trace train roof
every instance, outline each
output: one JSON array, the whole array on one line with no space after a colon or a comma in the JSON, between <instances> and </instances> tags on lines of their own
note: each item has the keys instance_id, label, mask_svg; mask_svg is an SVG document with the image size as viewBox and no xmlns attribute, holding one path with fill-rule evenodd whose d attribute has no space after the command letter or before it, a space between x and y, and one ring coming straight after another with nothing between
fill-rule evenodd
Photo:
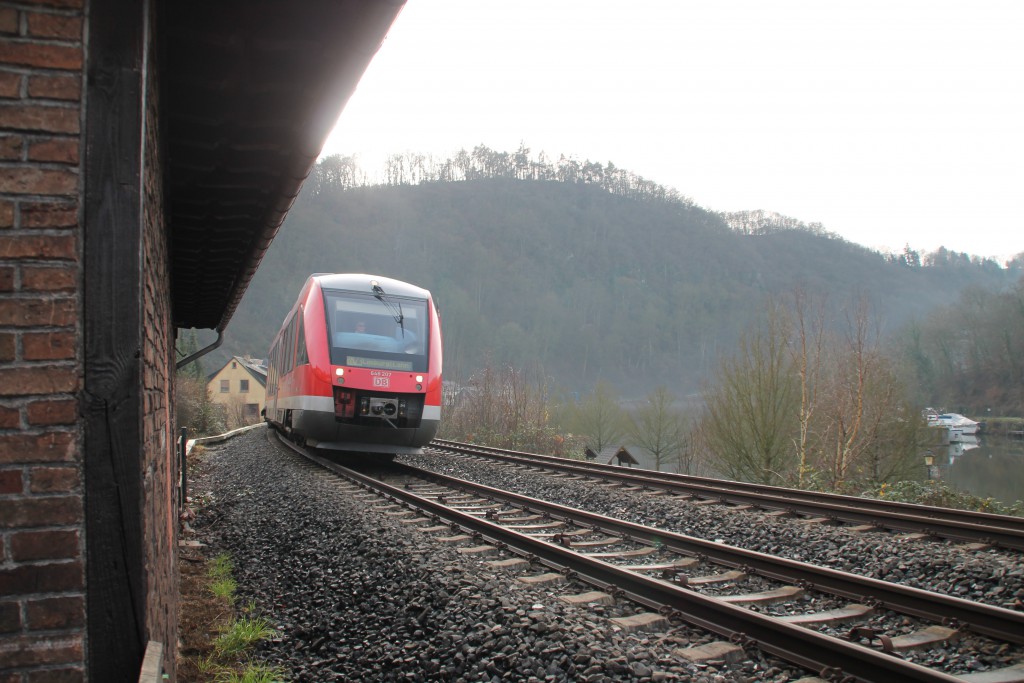
<instances>
[{"instance_id":1,"label":"train roof","mask_svg":"<svg viewBox=\"0 0 1024 683\"><path fill-rule=\"evenodd\" d=\"M372 282L377 282L387 295L429 299L430 291L412 284L391 278L369 274L332 274L316 273L311 276L322 288L343 290L372 292Z\"/></svg>"}]
</instances>

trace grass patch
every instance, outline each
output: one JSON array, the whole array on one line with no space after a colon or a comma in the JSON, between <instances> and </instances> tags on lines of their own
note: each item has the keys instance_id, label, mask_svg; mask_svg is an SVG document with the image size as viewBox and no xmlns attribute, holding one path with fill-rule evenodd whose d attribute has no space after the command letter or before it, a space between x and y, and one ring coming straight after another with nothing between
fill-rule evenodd
<instances>
[{"instance_id":1,"label":"grass patch","mask_svg":"<svg viewBox=\"0 0 1024 683\"><path fill-rule=\"evenodd\" d=\"M237 657L242 654L258 641L268 638L274 634L267 620L261 617L254 617L242 616L229 624L214 641L213 645L215 653L222 659Z\"/></svg>"},{"instance_id":2,"label":"grass patch","mask_svg":"<svg viewBox=\"0 0 1024 683\"><path fill-rule=\"evenodd\" d=\"M268 620L256 614L256 605L252 601L237 615L235 607L237 583L233 576L234 566L229 554L222 554L206 562L202 569L195 560L186 563L182 578L182 604L192 617L200 617L193 623L183 623L181 636L185 645L182 651L184 657L179 662L179 682L184 683L282 683L287 680L284 670L247 660L253 645L259 641L273 636L275 632Z\"/></svg>"}]
</instances>

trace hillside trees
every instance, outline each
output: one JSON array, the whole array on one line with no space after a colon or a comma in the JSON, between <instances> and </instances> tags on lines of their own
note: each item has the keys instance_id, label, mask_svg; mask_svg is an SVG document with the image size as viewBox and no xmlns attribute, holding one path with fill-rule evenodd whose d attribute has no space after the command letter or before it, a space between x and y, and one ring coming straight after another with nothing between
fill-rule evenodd
<instances>
[{"instance_id":1,"label":"hillside trees","mask_svg":"<svg viewBox=\"0 0 1024 683\"><path fill-rule=\"evenodd\" d=\"M463 381L483 367L489 354L496 364L526 367L539 362L560 386L584 394L601 378L613 383L624 398L643 397L670 377L672 390L682 396L698 390L721 353L733 351L747 322L759 314L765 295L780 296L802 280L810 291L836 297L858 287L883 305L877 310L884 330L952 299L969 283L993 290L1009 283L1007 272L967 264L946 268L895 266L881 255L791 219L754 212L730 226L721 214L672 198L671 191L640 191L641 183L620 167L526 154L537 167L523 165L525 149L505 155L481 148L443 159L403 160L406 184L369 184L344 157L332 166L326 159L317 165L262 262L228 328L223 346L210 356L210 362L225 362L231 354L262 356L306 277L313 272L370 272L405 280L431 289L442 310L446 377ZM425 169L419 184L411 184L410 168Z\"/></svg>"},{"instance_id":2,"label":"hillside trees","mask_svg":"<svg viewBox=\"0 0 1024 683\"><path fill-rule=\"evenodd\" d=\"M899 338L899 350L913 373L919 401L924 404L976 416L1024 416L1024 277L1005 292L975 287L965 290L956 301L905 327Z\"/></svg>"}]
</instances>

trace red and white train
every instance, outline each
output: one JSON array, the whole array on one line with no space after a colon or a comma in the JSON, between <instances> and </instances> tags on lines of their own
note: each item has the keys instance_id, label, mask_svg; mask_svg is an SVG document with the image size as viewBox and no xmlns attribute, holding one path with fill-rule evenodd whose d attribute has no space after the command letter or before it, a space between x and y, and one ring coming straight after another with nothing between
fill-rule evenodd
<instances>
[{"instance_id":1,"label":"red and white train","mask_svg":"<svg viewBox=\"0 0 1024 683\"><path fill-rule=\"evenodd\" d=\"M429 291L405 282L366 274L311 274L270 347L265 419L295 442L317 448L381 454L418 453L435 437L440 421L442 393L442 341L439 314Z\"/></svg>"}]
</instances>

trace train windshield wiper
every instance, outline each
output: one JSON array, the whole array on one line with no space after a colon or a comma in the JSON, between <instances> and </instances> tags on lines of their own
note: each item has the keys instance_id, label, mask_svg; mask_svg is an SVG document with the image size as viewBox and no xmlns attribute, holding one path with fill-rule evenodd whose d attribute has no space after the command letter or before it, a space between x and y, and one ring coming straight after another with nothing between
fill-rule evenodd
<instances>
[{"instance_id":1,"label":"train windshield wiper","mask_svg":"<svg viewBox=\"0 0 1024 683\"><path fill-rule=\"evenodd\" d=\"M389 299L384 291L376 280L370 282L375 297L388 309L395 321L400 327L404 339L404 317L400 302L396 304Z\"/></svg>"}]
</instances>

